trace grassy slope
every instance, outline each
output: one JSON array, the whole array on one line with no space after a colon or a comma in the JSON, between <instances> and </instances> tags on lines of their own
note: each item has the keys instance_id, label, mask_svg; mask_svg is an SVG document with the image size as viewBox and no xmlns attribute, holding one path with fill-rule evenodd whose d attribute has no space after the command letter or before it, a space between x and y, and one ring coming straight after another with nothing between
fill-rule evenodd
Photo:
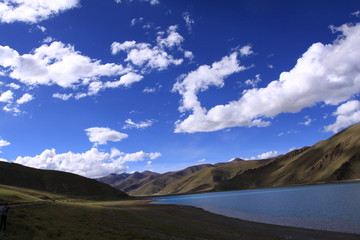
<instances>
[{"instance_id":1,"label":"grassy slope","mask_svg":"<svg viewBox=\"0 0 360 240\"><path fill-rule=\"evenodd\" d=\"M134 189L128 192L131 195L138 196L151 195L156 194L170 184L176 181L177 180L185 177L199 171L203 169L206 169L213 166L210 164L201 164L203 165L198 165L189 167L182 170L177 171L173 172L169 172L155 176L151 176L142 180L136 183L139 185Z\"/></svg>"},{"instance_id":2,"label":"grassy slope","mask_svg":"<svg viewBox=\"0 0 360 240\"><path fill-rule=\"evenodd\" d=\"M43 202L57 200L69 200L69 198L64 197L64 196L41 191L28 189L24 188L10 186L4 185L0 185L0 204L6 202L13 204L18 203L40 202Z\"/></svg>"},{"instance_id":3,"label":"grassy slope","mask_svg":"<svg viewBox=\"0 0 360 240\"><path fill-rule=\"evenodd\" d=\"M99 199L115 199L127 197L127 195L118 190L113 188L106 184L101 183L95 180L86 178L81 176L69 173L57 171L36 169L27 167L14 163L0 162L0 184L22 187L32 189L70 196L78 196Z\"/></svg>"},{"instance_id":4,"label":"grassy slope","mask_svg":"<svg viewBox=\"0 0 360 240\"><path fill-rule=\"evenodd\" d=\"M162 190L158 193L163 195L167 194L171 194L188 193L197 192L212 191L216 186L220 182L232 178L246 170L259 167L265 165L270 161L264 160L260 160L258 161L241 161L229 164L223 166L207 168L190 175L186 176L175 181L168 185Z\"/></svg>"},{"instance_id":5,"label":"grassy slope","mask_svg":"<svg viewBox=\"0 0 360 240\"><path fill-rule=\"evenodd\" d=\"M122 201L116 202L74 203L53 203L37 205L12 207L9 215L7 232L0 232L0 240L22 240L26 239L39 240L45 239L66 240L85 240L142 239L146 240L190 239L201 239L256 240L291 239L295 240L312 239L341 240L345 239L352 240L358 239L359 235L344 234L291 228L248 222L212 214L195 208L183 206L159 205L149 204L143 201Z\"/></svg>"},{"instance_id":6,"label":"grassy slope","mask_svg":"<svg viewBox=\"0 0 360 240\"><path fill-rule=\"evenodd\" d=\"M302 184L311 184L321 182L329 182L347 180L355 180L360 179L360 124L356 124L340 132L327 140L318 143L311 147L306 147L275 158L257 161L240 161L229 164L217 166L211 165L199 170L185 174L177 174L182 171L163 174L152 179L146 178L134 183L135 188L127 192L131 195L137 196L148 195L159 195L191 193L209 191L216 191L255 188L274 187Z\"/></svg>"},{"instance_id":7,"label":"grassy slope","mask_svg":"<svg viewBox=\"0 0 360 240\"><path fill-rule=\"evenodd\" d=\"M250 170L227 181L222 182L217 188L217 190L243 189L248 188L273 187L284 186L294 184L309 184L321 182L326 182L346 180L356 180L360 179L360 123L350 127L335 135L327 140L319 142L312 147L293 157L282 156L269 164L252 171Z\"/></svg>"}]
</instances>

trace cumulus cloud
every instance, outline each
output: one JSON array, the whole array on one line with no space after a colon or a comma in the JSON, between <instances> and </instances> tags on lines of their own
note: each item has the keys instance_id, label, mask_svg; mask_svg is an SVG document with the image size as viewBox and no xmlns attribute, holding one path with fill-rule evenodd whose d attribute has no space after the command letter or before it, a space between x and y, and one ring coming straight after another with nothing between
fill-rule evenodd
<instances>
[{"instance_id":1,"label":"cumulus cloud","mask_svg":"<svg viewBox=\"0 0 360 240\"><path fill-rule=\"evenodd\" d=\"M184 61L181 59L176 59L171 55L158 46L153 47L147 43L137 43L134 41L127 41L123 43L114 42L112 45L112 53L115 54L121 51L127 51L127 58L124 60L138 67L142 67L145 71L148 70L153 70L153 69L161 71L161 70L165 70L171 65L179 65Z\"/></svg>"},{"instance_id":2,"label":"cumulus cloud","mask_svg":"<svg viewBox=\"0 0 360 240\"><path fill-rule=\"evenodd\" d=\"M134 122L130 119L128 119L124 122L126 123L123 127L123 129L129 129L134 128L141 129L146 128L152 126L153 122L152 120L141 121L137 123Z\"/></svg>"},{"instance_id":3,"label":"cumulus cloud","mask_svg":"<svg viewBox=\"0 0 360 240\"><path fill-rule=\"evenodd\" d=\"M175 59L172 55L168 53L167 49L171 50L176 47L181 52L183 52L181 45L184 39L177 31L177 26L170 26L166 32L158 32L157 35L156 43L155 47L148 43L138 43L135 41L126 41L122 43L117 42L113 42L111 46L111 52L114 56L120 52L126 52L127 54L125 61L129 63L134 67L138 67L144 72L152 70L156 70L160 71L165 70L171 65L179 65L183 62L182 58Z\"/></svg>"},{"instance_id":4,"label":"cumulus cloud","mask_svg":"<svg viewBox=\"0 0 360 240\"><path fill-rule=\"evenodd\" d=\"M14 162L31 167L43 169L49 169L69 172L92 178L96 178L108 175L112 173L120 173L127 170L126 162L143 161L147 159L154 160L162 155L159 153L146 153L142 151L127 154L119 152L116 154L108 153L99 151L97 148L91 148L90 150L84 153L76 153L70 152L59 154L57 154L55 149L46 149L40 154L33 157L28 156L24 157L18 156Z\"/></svg>"},{"instance_id":5,"label":"cumulus cloud","mask_svg":"<svg viewBox=\"0 0 360 240\"><path fill-rule=\"evenodd\" d=\"M13 92L11 90L7 90L6 92L1 93L0 98L0 102L3 102L8 103L12 101L13 97Z\"/></svg>"},{"instance_id":6,"label":"cumulus cloud","mask_svg":"<svg viewBox=\"0 0 360 240\"><path fill-rule=\"evenodd\" d=\"M16 101L18 105L19 104L23 104L31 101L34 99L33 95L26 93L21 97L21 98Z\"/></svg>"},{"instance_id":7,"label":"cumulus cloud","mask_svg":"<svg viewBox=\"0 0 360 240\"><path fill-rule=\"evenodd\" d=\"M60 41L49 42L45 43L27 54L22 55L8 46L0 46L0 67L6 69L5 74L9 77L29 86L46 85L46 86L55 85L76 91L81 88L87 88L87 92L69 93L65 94L55 93L52 97L60 99L67 100L73 97L79 99L83 97L95 95L102 89L111 88L122 86L129 87L130 85L143 79L141 75L134 73L130 67L124 67L120 64L110 63L102 64L100 60L92 59L75 50L74 46L65 44ZM12 92L9 90L1 97L2 101L11 100ZM118 78L120 80L102 82L102 78L108 78L110 77ZM12 83L8 86L15 89L20 88L19 84ZM29 95L24 96L29 98Z\"/></svg>"},{"instance_id":8,"label":"cumulus cloud","mask_svg":"<svg viewBox=\"0 0 360 240\"><path fill-rule=\"evenodd\" d=\"M53 0L49 1L39 0L5 0L0 3L0 22L7 23L17 22L15 21L30 23L36 23L41 21L47 19L52 16L57 15L61 12L77 7L79 4L79 0Z\"/></svg>"},{"instance_id":9,"label":"cumulus cloud","mask_svg":"<svg viewBox=\"0 0 360 240\"><path fill-rule=\"evenodd\" d=\"M117 142L128 137L128 135L111 129L110 128L98 127L94 127L86 129L85 130L89 138L89 141L100 145L106 144L110 141Z\"/></svg>"},{"instance_id":10,"label":"cumulus cloud","mask_svg":"<svg viewBox=\"0 0 360 240\"><path fill-rule=\"evenodd\" d=\"M182 96L181 105L178 109L182 112L190 110L194 113L186 120L182 122L177 122L175 132L186 132L207 131L207 129L213 122L207 122L207 126L202 127L199 123L203 124L204 119L206 122L206 109L202 107L197 95L198 92L207 90L211 86L224 87L224 78L232 74L245 69L246 68L240 65L239 66L238 55L236 52L228 56L224 57L219 61L212 64L211 66L207 65L202 65L196 70L184 76L181 77L173 87L173 91L179 92ZM188 122L195 123L192 127Z\"/></svg>"},{"instance_id":11,"label":"cumulus cloud","mask_svg":"<svg viewBox=\"0 0 360 240\"><path fill-rule=\"evenodd\" d=\"M167 30L167 35L163 32L158 32L157 42L159 47L166 47L171 48L176 46L180 46L184 39L177 31L178 26L176 25L171 25Z\"/></svg>"},{"instance_id":12,"label":"cumulus cloud","mask_svg":"<svg viewBox=\"0 0 360 240\"><path fill-rule=\"evenodd\" d=\"M245 90L239 100L229 102L228 104L215 106L207 111L198 100L196 94L200 90L206 90L209 86L208 81L199 80L197 76L192 79L188 77L194 73L188 74L183 81L177 83L175 89L179 91L183 98L181 110L189 110L193 112L186 120L176 122L176 132L185 132L214 131L230 127L241 126L266 126L271 123L263 120L266 118L272 118L281 113L293 113L298 112L304 108L313 106L318 103L323 103L327 105L336 105L347 100L360 91L360 47L360 24L352 25L345 24L337 28L331 28L341 33L332 44L315 43L299 58L294 68L287 72L281 73L279 79L271 82L264 88ZM222 77L215 85L220 86L224 85Z\"/></svg>"},{"instance_id":13,"label":"cumulus cloud","mask_svg":"<svg viewBox=\"0 0 360 240\"><path fill-rule=\"evenodd\" d=\"M27 85L53 85L55 84L65 88L69 87L73 87L80 84L85 84L92 80L96 79L103 76L108 77L121 75L129 71L122 66L113 63L103 64L98 60L94 60L88 57L83 55L79 52L75 51L74 46L66 45L61 42L53 42L50 44L44 44L34 50L29 54L20 55L17 51L7 46L0 46L0 66L8 68L10 73L9 76L14 79L16 79Z\"/></svg>"},{"instance_id":14,"label":"cumulus cloud","mask_svg":"<svg viewBox=\"0 0 360 240\"><path fill-rule=\"evenodd\" d=\"M352 100L345 103L344 103L337 108L337 111L332 114L337 117L335 123L325 126L325 131L337 133L340 130L356 123L360 122L360 101L356 100Z\"/></svg>"}]
</instances>

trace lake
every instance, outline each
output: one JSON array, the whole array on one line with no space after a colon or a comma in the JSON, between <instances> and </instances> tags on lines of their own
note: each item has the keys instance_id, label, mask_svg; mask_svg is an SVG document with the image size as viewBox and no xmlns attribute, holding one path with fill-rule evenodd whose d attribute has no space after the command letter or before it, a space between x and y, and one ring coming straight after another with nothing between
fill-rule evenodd
<instances>
[{"instance_id":1,"label":"lake","mask_svg":"<svg viewBox=\"0 0 360 240\"><path fill-rule=\"evenodd\" d=\"M175 196L158 197L152 198L158 200L153 204L171 204L195 206L214 213L245 220L280 225L341 232L355 233L360 234L360 183L342 183L340 184L331 184L277 188L220 192Z\"/></svg>"}]
</instances>

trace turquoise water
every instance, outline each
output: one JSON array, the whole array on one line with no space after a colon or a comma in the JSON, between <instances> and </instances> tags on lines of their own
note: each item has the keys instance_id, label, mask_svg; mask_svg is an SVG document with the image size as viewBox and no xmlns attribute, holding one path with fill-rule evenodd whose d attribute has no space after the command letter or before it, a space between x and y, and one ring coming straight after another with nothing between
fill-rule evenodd
<instances>
[{"instance_id":1,"label":"turquoise water","mask_svg":"<svg viewBox=\"0 0 360 240\"><path fill-rule=\"evenodd\" d=\"M188 205L198 207L214 213L246 220L273 224L298 227L332 231L354 233L360 234L360 183L344 183L340 184L329 184L310 186L264 189L234 191L210 193L152 198L157 200L154 204L167 204Z\"/></svg>"}]
</instances>

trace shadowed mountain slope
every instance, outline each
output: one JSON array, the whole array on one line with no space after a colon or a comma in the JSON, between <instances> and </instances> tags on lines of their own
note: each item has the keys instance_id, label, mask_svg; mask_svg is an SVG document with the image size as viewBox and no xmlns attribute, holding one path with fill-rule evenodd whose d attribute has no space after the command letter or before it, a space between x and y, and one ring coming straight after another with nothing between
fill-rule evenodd
<instances>
[{"instance_id":1,"label":"shadowed mountain slope","mask_svg":"<svg viewBox=\"0 0 360 240\"><path fill-rule=\"evenodd\" d=\"M116 199L128 197L126 196L128 195L106 184L98 182L98 181L73 174L64 172L49 170L41 170L28 167L13 163L0 162L0 184L26 188L70 196L77 196L92 199Z\"/></svg>"}]
</instances>

